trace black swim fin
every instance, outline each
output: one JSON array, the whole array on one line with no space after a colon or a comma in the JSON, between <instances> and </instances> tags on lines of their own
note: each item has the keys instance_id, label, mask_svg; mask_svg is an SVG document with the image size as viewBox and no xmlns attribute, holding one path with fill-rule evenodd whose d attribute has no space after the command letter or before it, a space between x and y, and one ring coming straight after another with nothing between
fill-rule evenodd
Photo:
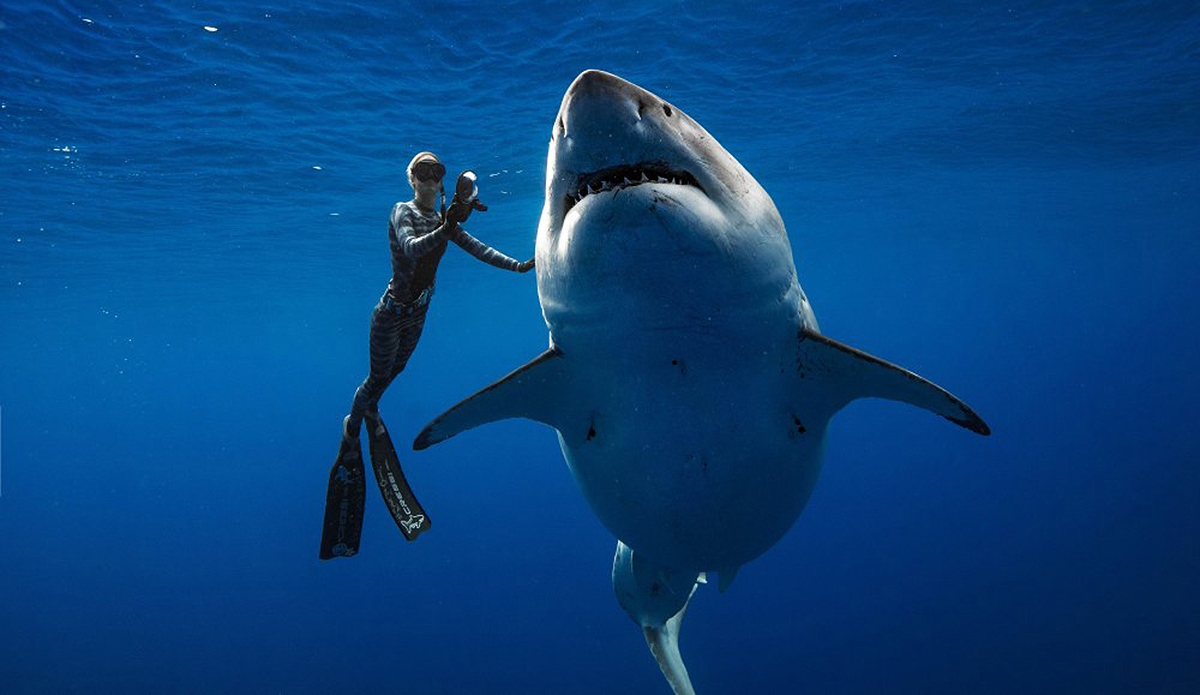
<instances>
[{"instance_id":1,"label":"black swim fin","mask_svg":"<svg viewBox=\"0 0 1200 695\"><path fill-rule=\"evenodd\" d=\"M390 437L384 424L377 412L366 419L371 461L378 485L387 507L397 525L406 539L411 542L431 526L431 521L417 500L406 480Z\"/></svg>"},{"instance_id":2,"label":"black swim fin","mask_svg":"<svg viewBox=\"0 0 1200 695\"><path fill-rule=\"evenodd\" d=\"M358 552L361 534L365 501L365 471L359 437L348 438L343 436L338 453L329 475L324 522L319 555L321 559L353 556Z\"/></svg>"}]
</instances>

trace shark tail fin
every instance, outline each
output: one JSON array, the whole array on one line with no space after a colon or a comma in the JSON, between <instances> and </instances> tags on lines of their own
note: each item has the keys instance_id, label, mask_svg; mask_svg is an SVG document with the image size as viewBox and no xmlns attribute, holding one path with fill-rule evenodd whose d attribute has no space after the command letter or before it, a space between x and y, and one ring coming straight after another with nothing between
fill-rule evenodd
<instances>
[{"instance_id":1,"label":"shark tail fin","mask_svg":"<svg viewBox=\"0 0 1200 695\"><path fill-rule=\"evenodd\" d=\"M417 436L413 445L414 450L421 450L480 425L507 418L524 417L552 426L563 378L562 353L552 347L530 362L457 404L429 423Z\"/></svg>"},{"instance_id":2,"label":"shark tail fin","mask_svg":"<svg viewBox=\"0 0 1200 695\"><path fill-rule=\"evenodd\" d=\"M613 584L618 601L630 617L642 627L644 637L655 660L676 695L695 695L681 655L678 642L681 623L688 604L698 585L707 579L705 573L673 569L661 566L618 541L613 568Z\"/></svg>"},{"instance_id":3,"label":"shark tail fin","mask_svg":"<svg viewBox=\"0 0 1200 695\"><path fill-rule=\"evenodd\" d=\"M660 627L643 627L644 636L651 652L675 695L695 695L686 667L683 662L678 642L681 623L687 607L687 603Z\"/></svg>"},{"instance_id":4,"label":"shark tail fin","mask_svg":"<svg viewBox=\"0 0 1200 695\"><path fill-rule=\"evenodd\" d=\"M799 334L798 368L801 379L813 379L828 386L835 394L835 410L858 398L875 397L899 401L931 411L965 428L982 435L990 435L990 428L970 407L944 389L909 371L859 350L806 329Z\"/></svg>"}]
</instances>

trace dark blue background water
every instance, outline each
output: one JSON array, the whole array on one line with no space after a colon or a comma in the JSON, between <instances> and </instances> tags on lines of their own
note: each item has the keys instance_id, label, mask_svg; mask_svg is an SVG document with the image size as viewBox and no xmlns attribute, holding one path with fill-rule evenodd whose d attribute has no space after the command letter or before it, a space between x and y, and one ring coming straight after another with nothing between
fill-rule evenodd
<instances>
[{"instance_id":1,"label":"dark blue background water","mask_svg":"<svg viewBox=\"0 0 1200 695\"><path fill-rule=\"evenodd\" d=\"M1188 2L1089 3L784 3L751 11L728 3L423 4L18 3L0 6L0 454L0 690L6 693L339 692L667 693L636 628L616 605L608 578L614 542L585 507L548 429L518 420L485 427L403 461L436 527L413 545L403 541L371 489L361 556L324 564L316 560L326 477L353 388L366 371L366 320L387 279L386 212L409 194L402 168L417 149L436 149L452 171L477 168L490 211L471 220L475 234L520 259L532 255L550 125L565 87L583 68L606 68L663 96L703 123L771 192L788 226L802 279L826 334L918 371L964 397L996 432L984 440L922 412L882 401L857 402L834 420L823 479L797 527L721 596L710 584L694 596L681 644L699 692L1182 693L1200 690L1200 489L1196 302L1200 297L1200 13ZM496 272L450 249L423 342L381 407L400 445L447 405L536 355L547 343L532 276Z\"/></svg>"}]
</instances>

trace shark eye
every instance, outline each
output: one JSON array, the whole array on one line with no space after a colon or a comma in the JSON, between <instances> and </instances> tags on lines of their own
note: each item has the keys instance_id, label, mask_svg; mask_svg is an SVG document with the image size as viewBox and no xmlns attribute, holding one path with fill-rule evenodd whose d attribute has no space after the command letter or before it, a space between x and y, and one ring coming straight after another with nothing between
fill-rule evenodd
<instances>
[{"instance_id":1,"label":"shark eye","mask_svg":"<svg viewBox=\"0 0 1200 695\"><path fill-rule=\"evenodd\" d=\"M671 117L673 114L671 107L665 103L661 106L664 112L667 117Z\"/></svg>"}]
</instances>

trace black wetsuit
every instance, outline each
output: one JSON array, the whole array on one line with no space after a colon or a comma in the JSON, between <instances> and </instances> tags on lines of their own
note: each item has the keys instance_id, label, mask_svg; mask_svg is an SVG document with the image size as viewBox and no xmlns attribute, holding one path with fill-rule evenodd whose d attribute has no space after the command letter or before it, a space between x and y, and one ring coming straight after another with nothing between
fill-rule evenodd
<instances>
[{"instance_id":1,"label":"black wetsuit","mask_svg":"<svg viewBox=\"0 0 1200 695\"><path fill-rule=\"evenodd\" d=\"M357 435L364 415L375 411L379 400L386 388L405 367L420 337L434 287L436 270L450 240L475 257L495 267L516 271L521 263L490 247L469 234L456 224L443 225L440 215L434 210L424 211L412 202L400 202L393 207L389 221L389 230L393 275L387 289L371 315L369 374L356 391L347 427L350 434Z\"/></svg>"}]
</instances>

